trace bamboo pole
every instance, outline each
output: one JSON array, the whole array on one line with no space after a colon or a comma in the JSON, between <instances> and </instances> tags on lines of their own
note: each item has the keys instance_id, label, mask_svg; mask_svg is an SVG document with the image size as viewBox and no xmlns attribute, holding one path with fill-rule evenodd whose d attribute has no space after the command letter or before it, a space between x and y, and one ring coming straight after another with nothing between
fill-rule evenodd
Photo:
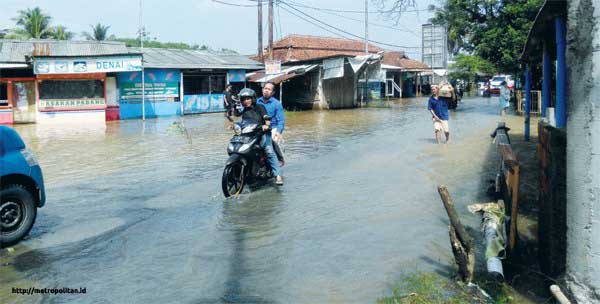
<instances>
[{"instance_id":1,"label":"bamboo pole","mask_svg":"<svg viewBox=\"0 0 600 304\"><path fill-rule=\"evenodd\" d=\"M445 185L438 186L438 191L447 213L450 220L449 233L451 244L455 260L459 268L459 275L463 281L470 282L473 280L475 259L474 254L474 242L471 236L465 230L455 209L453 201Z\"/></svg>"}]
</instances>

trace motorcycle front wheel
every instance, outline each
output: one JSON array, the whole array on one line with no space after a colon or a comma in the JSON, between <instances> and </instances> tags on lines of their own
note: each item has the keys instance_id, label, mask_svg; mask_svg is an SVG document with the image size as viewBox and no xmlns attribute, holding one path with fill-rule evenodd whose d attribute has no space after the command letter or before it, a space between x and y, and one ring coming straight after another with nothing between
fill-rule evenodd
<instances>
[{"instance_id":1,"label":"motorcycle front wheel","mask_svg":"<svg viewBox=\"0 0 600 304\"><path fill-rule=\"evenodd\" d=\"M241 193L245 185L245 176L244 167L241 162L235 162L225 167L222 178L222 189L225 197L229 197L233 195L237 195Z\"/></svg>"}]
</instances>

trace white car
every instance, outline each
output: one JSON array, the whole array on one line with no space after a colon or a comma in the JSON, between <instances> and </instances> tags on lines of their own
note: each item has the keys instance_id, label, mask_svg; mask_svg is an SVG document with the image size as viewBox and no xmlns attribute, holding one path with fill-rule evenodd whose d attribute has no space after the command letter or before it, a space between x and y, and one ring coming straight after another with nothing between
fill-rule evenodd
<instances>
[{"instance_id":1,"label":"white car","mask_svg":"<svg viewBox=\"0 0 600 304\"><path fill-rule=\"evenodd\" d=\"M500 92L500 86L503 81L506 81L508 87L511 91L514 90L514 80L513 80L511 75L495 75L490 81L490 93L493 94L499 94Z\"/></svg>"}]
</instances>

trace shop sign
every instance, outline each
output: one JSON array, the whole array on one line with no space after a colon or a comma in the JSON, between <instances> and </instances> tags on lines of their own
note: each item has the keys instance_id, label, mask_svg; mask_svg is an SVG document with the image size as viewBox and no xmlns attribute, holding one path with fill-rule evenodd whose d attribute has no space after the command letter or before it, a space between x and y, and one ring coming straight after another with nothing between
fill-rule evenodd
<instances>
[{"instance_id":1,"label":"shop sign","mask_svg":"<svg viewBox=\"0 0 600 304\"><path fill-rule=\"evenodd\" d=\"M246 80L246 71L244 70L229 70L228 73L228 78L229 82L245 82Z\"/></svg>"},{"instance_id":2,"label":"shop sign","mask_svg":"<svg viewBox=\"0 0 600 304\"><path fill-rule=\"evenodd\" d=\"M281 72L281 61L279 60L265 60L265 74L267 75L276 74L280 74Z\"/></svg>"},{"instance_id":3,"label":"shop sign","mask_svg":"<svg viewBox=\"0 0 600 304\"><path fill-rule=\"evenodd\" d=\"M200 113L217 112L221 112L225 111L223 103L223 95L219 94L200 94L198 95L185 95L184 98L184 110L183 108L185 114Z\"/></svg>"},{"instance_id":4,"label":"shop sign","mask_svg":"<svg viewBox=\"0 0 600 304\"><path fill-rule=\"evenodd\" d=\"M145 83L144 95L146 99L174 99L175 97L179 97L179 82L153 82L151 83ZM120 100L142 99L142 83L128 82L122 82L119 84Z\"/></svg>"},{"instance_id":5,"label":"shop sign","mask_svg":"<svg viewBox=\"0 0 600 304\"><path fill-rule=\"evenodd\" d=\"M38 109L43 112L46 111L58 111L81 110L104 109L106 105L104 98L87 98L85 99L55 99L39 100Z\"/></svg>"},{"instance_id":6,"label":"shop sign","mask_svg":"<svg viewBox=\"0 0 600 304\"><path fill-rule=\"evenodd\" d=\"M34 58L34 74L65 74L120 72L141 71L142 65L142 61L141 56L115 56L111 57L91 57L69 58Z\"/></svg>"}]
</instances>

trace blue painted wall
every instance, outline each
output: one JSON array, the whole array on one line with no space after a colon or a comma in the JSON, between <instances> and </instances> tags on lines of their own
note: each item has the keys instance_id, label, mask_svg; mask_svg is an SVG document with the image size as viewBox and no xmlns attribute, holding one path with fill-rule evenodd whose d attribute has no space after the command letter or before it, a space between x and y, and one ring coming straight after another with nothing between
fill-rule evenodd
<instances>
[{"instance_id":1,"label":"blue painted wall","mask_svg":"<svg viewBox=\"0 0 600 304\"><path fill-rule=\"evenodd\" d=\"M141 84L141 72L126 72L118 74L119 103L120 117L122 119L142 118L142 98L123 98L123 92L122 88L133 83ZM147 88L144 108L146 117L149 118L164 116L170 116L181 115L181 102L177 101L173 101L173 94L166 96L148 96L151 92ZM180 82L180 71L173 69L145 69L144 74L144 80L148 88L148 84L164 84L169 83L171 84ZM179 96L179 84L173 93Z\"/></svg>"}]
</instances>

